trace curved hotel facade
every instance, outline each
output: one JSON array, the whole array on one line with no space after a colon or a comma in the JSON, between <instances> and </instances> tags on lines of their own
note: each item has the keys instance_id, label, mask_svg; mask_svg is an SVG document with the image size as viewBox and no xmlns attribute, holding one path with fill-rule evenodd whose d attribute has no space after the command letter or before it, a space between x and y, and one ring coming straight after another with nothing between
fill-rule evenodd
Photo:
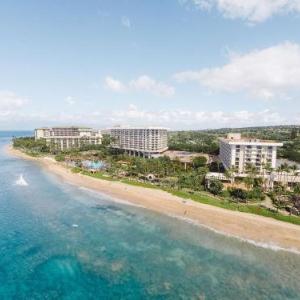
<instances>
[{"instance_id":1,"label":"curved hotel facade","mask_svg":"<svg viewBox=\"0 0 300 300\"><path fill-rule=\"evenodd\" d=\"M112 128L108 128L107 132L113 139L112 147L123 150L130 155L134 155L139 156L150 158L159 156L168 149L168 140L167 129L159 127L149 127L145 128L141 127L116 127Z\"/></svg>"},{"instance_id":2,"label":"curved hotel facade","mask_svg":"<svg viewBox=\"0 0 300 300\"><path fill-rule=\"evenodd\" d=\"M54 127L50 128L46 127L35 129L35 138L36 140L40 139L44 139L46 141L47 145L51 146L60 150L65 150L73 148L79 148L84 145L94 145L101 144L102 136L99 130L95 130L90 128L82 127L78 127L72 126L70 127Z\"/></svg>"}]
</instances>

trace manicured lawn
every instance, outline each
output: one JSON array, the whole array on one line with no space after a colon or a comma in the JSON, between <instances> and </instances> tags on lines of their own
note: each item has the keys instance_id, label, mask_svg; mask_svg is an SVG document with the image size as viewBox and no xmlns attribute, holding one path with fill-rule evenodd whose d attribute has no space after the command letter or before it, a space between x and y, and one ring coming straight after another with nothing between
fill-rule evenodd
<instances>
[{"instance_id":1,"label":"manicured lawn","mask_svg":"<svg viewBox=\"0 0 300 300\"><path fill-rule=\"evenodd\" d=\"M210 196L203 194L190 194L186 192L174 190L169 192L184 199L191 199L198 202L215 206L227 209L248 213L259 215L266 217L270 217L278 220L295 224L300 225L300 217L294 216L286 216L279 213L272 212L267 209L255 205L239 204L223 199L212 196Z\"/></svg>"},{"instance_id":2,"label":"manicured lawn","mask_svg":"<svg viewBox=\"0 0 300 300\"><path fill-rule=\"evenodd\" d=\"M259 215L276 219L282 221L300 225L300 217L294 216L286 216L279 213L272 212L264 208L255 205L239 204L228 200L228 199L216 197L208 194L204 192L198 192L190 193L182 190L178 190L167 188L160 187L152 184L126 179L116 179L109 176L105 176L99 172L94 174L86 171L82 171L81 173L88 176L105 180L110 181L116 181L135 186L143 187L144 188L159 189L184 199L190 199L197 202L214 206L226 209Z\"/></svg>"},{"instance_id":3,"label":"manicured lawn","mask_svg":"<svg viewBox=\"0 0 300 300\"><path fill-rule=\"evenodd\" d=\"M101 173L91 173L87 171L83 171L85 170L81 171L81 174L95 178L96 178L109 181L120 181L116 179L109 176L106 176Z\"/></svg>"}]
</instances>

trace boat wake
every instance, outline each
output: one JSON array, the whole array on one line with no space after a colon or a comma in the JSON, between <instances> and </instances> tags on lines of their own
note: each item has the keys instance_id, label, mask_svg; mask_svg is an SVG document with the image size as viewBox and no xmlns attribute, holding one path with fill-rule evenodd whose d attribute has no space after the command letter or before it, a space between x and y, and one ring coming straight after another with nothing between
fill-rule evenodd
<instances>
[{"instance_id":1,"label":"boat wake","mask_svg":"<svg viewBox=\"0 0 300 300\"><path fill-rule=\"evenodd\" d=\"M19 178L16 180L15 184L19 186L28 186L28 184L24 178L23 175L24 174L20 174Z\"/></svg>"}]
</instances>

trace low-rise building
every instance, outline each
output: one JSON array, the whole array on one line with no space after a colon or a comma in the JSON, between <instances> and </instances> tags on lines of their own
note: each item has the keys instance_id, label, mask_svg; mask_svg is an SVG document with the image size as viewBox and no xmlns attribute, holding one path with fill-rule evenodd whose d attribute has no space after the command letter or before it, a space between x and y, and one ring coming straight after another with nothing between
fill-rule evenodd
<instances>
[{"instance_id":1,"label":"low-rise building","mask_svg":"<svg viewBox=\"0 0 300 300\"><path fill-rule=\"evenodd\" d=\"M242 138L240 134L235 133L231 133L225 138L220 138L220 153L219 157L223 164L226 169L233 167L235 168L237 173L242 174L246 172L247 165L251 164L252 165L256 166L259 173L263 172L267 165L274 169L276 168L277 148L283 145L282 143L271 141L256 139L246 138Z\"/></svg>"},{"instance_id":2,"label":"low-rise building","mask_svg":"<svg viewBox=\"0 0 300 300\"><path fill-rule=\"evenodd\" d=\"M84 145L96 145L101 144L102 136L100 130L95 130L90 128L82 127L70 126L72 127L50 127L52 128L47 127L39 128L35 129L35 138L36 140L40 139L44 139L49 146L60 150L65 150L73 148L79 148Z\"/></svg>"},{"instance_id":3,"label":"low-rise building","mask_svg":"<svg viewBox=\"0 0 300 300\"><path fill-rule=\"evenodd\" d=\"M130 155L135 155L150 158L159 156L168 149L168 140L167 129L159 127L150 127L146 128L140 127L114 127L105 131L112 137L112 147L123 150Z\"/></svg>"}]
</instances>

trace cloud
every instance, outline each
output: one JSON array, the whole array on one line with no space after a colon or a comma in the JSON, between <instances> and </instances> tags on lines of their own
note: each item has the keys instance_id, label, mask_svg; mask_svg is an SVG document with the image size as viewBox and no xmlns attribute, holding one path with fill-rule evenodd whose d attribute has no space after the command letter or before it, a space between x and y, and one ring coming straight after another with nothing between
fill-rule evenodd
<instances>
[{"instance_id":1,"label":"cloud","mask_svg":"<svg viewBox=\"0 0 300 300\"><path fill-rule=\"evenodd\" d=\"M198 8L202 10L210 10L216 8L225 18L236 19L242 19L250 23L257 23L262 22L270 18L275 15L281 15L291 13L300 13L300 0L179 0L180 3L185 5L192 4Z\"/></svg>"},{"instance_id":2,"label":"cloud","mask_svg":"<svg viewBox=\"0 0 300 300\"><path fill-rule=\"evenodd\" d=\"M20 108L24 106L27 101L27 99L19 96L14 93L15 92L7 91L0 91L0 111L3 113L5 111L15 110Z\"/></svg>"},{"instance_id":3,"label":"cloud","mask_svg":"<svg viewBox=\"0 0 300 300\"><path fill-rule=\"evenodd\" d=\"M146 75L143 75L134 80L131 81L129 85L134 89L140 91L147 91L154 94L155 95L160 96L164 96L169 97L174 95L175 91L174 87L171 86L161 82L159 82L153 79Z\"/></svg>"},{"instance_id":4,"label":"cloud","mask_svg":"<svg viewBox=\"0 0 300 300\"><path fill-rule=\"evenodd\" d=\"M124 84L118 80L115 79L109 76L108 75L105 79L105 86L109 89L115 92L122 92L126 89Z\"/></svg>"},{"instance_id":5,"label":"cloud","mask_svg":"<svg viewBox=\"0 0 300 300\"><path fill-rule=\"evenodd\" d=\"M121 19L121 22L122 26L123 26L129 29L130 27L131 29L131 22L129 18L125 16L124 15Z\"/></svg>"},{"instance_id":6,"label":"cloud","mask_svg":"<svg viewBox=\"0 0 300 300\"><path fill-rule=\"evenodd\" d=\"M154 79L146 75L144 75L132 80L126 84L120 81L109 76L105 78L105 86L111 90L116 92L133 91L145 91L157 96L170 97L174 95L175 91L174 87L169 85L162 82L157 81Z\"/></svg>"},{"instance_id":7,"label":"cloud","mask_svg":"<svg viewBox=\"0 0 300 300\"><path fill-rule=\"evenodd\" d=\"M117 124L126 124L140 126L162 126L174 129L198 129L228 127L263 126L262 125L298 124L300 121L300 114L296 112L285 116L276 111L268 109L257 111L250 111L244 110L228 112L219 110L213 111L179 109L167 110L146 110L140 109L132 104L126 109L115 111L99 111L75 113L67 112L58 112L54 113L44 112L40 110L27 113L22 110L14 111L0 111L0 124L1 128L11 129L12 127L17 128L34 128L42 126L67 125L84 125L96 128L105 128Z\"/></svg>"},{"instance_id":8,"label":"cloud","mask_svg":"<svg viewBox=\"0 0 300 300\"><path fill-rule=\"evenodd\" d=\"M71 125L77 125L81 126L84 125L91 126L97 128L100 126L102 120L105 120L106 115L96 111L92 112L73 113L69 112L62 112L58 111L55 113L42 112L41 110L29 112L19 111L12 111L0 112L0 124L1 128L11 129L14 128L34 128L43 126L64 125L68 126Z\"/></svg>"},{"instance_id":9,"label":"cloud","mask_svg":"<svg viewBox=\"0 0 300 300\"><path fill-rule=\"evenodd\" d=\"M233 92L242 92L254 97L265 99L272 99L276 97L283 97L287 98L289 93L300 90L300 45L293 43L288 42L261 50L255 50L249 53L243 55L231 54L228 63L220 67L202 69L198 71L186 71L175 74L174 78L179 82L195 81L212 91Z\"/></svg>"},{"instance_id":10,"label":"cloud","mask_svg":"<svg viewBox=\"0 0 300 300\"><path fill-rule=\"evenodd\" d=\"M128 124L126 123L137 125L156 125L167 126L171 128L192 128L196 129L226 127L233 127L252 126L265 125L288 124L297 123L299 120L299 116L290 116L287 118L277 112L268 109L260 111L251 112L246 110L232 112L216 111L194 111L181 109L154 111L140 110L134 105L130 105L127 110L115 111L111 113L110 122L117 124Z\"/></svg>"},{"instance_id":11,"label":"cloud","mask_svg":"<svg viewBox=\"0 0 300 300\"><path fill-rule=\"evenodd\" d=\"M68 95L65 99L65 102L70 105L74 105L76 102L74 98L75 97L69 96Z\"/></svg>"}]
</instances>

